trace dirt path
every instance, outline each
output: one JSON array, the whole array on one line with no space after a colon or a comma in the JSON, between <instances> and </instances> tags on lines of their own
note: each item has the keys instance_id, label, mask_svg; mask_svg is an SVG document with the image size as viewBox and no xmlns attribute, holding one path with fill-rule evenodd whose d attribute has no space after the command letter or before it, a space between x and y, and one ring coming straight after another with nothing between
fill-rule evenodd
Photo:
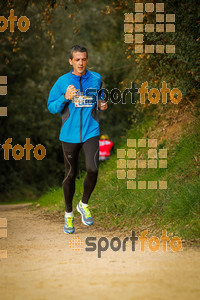
<instances>
[{"instance_id":1,"label":"dirt path","mask_svg":"<svg viewBox=\"0 0 200 300\"><path fill-rule=\"evenodd\" d=\"M0 210L0 218L7 218L8 224L8 238L0 238L0 249L7 249L8 258L0 259L0 299L35 299L39 300L50 299L56 300L69 299L145 299L170 299L193 300L200 299L199 273L200 269L200 252L194 249L183 249L178 252L168 251L164 253L160 250L154 253L146 250L143 254L140 250L139 242L136 242L136 251L132 252L131 247L131 242L127 242L127 251L123 253L121 249L117 252L110 250L103 252L101 258L97 258L97 252L73 251L69 246L69 241L74 237L78 237L85 241L86 236L96 236L98 240L102 235L110 239L119 234L101 231L95 226L88 228L81 223L76 216L76 235L64 235L63 230L63 223L60 218L51 220L44 217L41 213L27 208L18 210ZM123 238L131 235L126 233Z\"/></svg>"}]
</instances>

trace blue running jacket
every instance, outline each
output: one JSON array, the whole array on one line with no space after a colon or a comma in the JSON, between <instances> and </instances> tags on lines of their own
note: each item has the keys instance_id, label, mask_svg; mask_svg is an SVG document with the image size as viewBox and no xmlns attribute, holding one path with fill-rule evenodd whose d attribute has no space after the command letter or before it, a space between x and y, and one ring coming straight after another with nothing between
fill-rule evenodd
<instances>
[{"instance_id":1,"label":"blue running jacket","mask_svg":"<svg viewBox=\"0 0 200 300\"><path fill-rule=\"evenodd\" d=\"M96 109L97 109L97 99L103 99L103 93L101 89L102 83L101 75L97 73L86 70L86 73L82 76L73 75L73 70L65 74L58 79L52 88L49 94L48 102L47 106L51 114L60 113L62 120L62 125L59 138L60 141L72 143L80 143L84 142L88 139L100 134L99 126L99 122ZM93 96L92 107L75 107L75 103L71 100L66 100L64 96L69 85L74 85L76 89L81 91L83 96Z\"/></svg>"}]
</instances>

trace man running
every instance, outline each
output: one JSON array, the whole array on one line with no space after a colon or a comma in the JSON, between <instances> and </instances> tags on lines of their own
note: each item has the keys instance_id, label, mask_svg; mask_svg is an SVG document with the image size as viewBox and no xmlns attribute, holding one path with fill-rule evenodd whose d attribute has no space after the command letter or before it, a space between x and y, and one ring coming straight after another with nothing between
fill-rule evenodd
<instances>
[{"instance_id":1,"label":"man running","mask_svg":"<svg viewBox=\"0 0 200 300\"><path fill-rule=\"evenodd\" d=\"M87 226L92 225L94 221L90 212L88 204L89 199L95 187L98 173L99 149L99 134L100 134L98 118L96 109L107 110L107 103L103 101L103 93L101 93L102 80L101 75L95 72L88 71L86 68L88 61L88 53L87 49L78 45L71 47L69 62L73 68L70 72L65 74L58 79L50 91L48 102L48 108L51 114L60 113L62 120L62 125L59 138L62 144L65 166L65 177L63 181L63 188L65 200L65 216L64 233L75 233L74 222L74 217L72 209L72 202L75 190L75 180L77 173L77 168L78 156L81 148L83 149L87 174L84 181L84 187L82 199L78 204L76 208L78 212L82 215L82 222Z\"/></svg>"}]
</instances>

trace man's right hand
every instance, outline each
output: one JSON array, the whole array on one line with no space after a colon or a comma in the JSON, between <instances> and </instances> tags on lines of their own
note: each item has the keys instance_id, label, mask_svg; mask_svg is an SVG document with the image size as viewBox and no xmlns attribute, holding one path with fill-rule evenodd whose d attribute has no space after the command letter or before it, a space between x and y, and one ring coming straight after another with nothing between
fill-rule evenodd
<instances>
[{"instance_id":1,"label":"man's right hand","mask_svg":"<svg viewBox=\"0 0 200 300\"><path fill-rule=\"evenodd\" d=\"M73 85L69 85L64 96L66 100L70 100L76 95L76 91L77 91L75 87Z\"/></svg>"}]
</instances>

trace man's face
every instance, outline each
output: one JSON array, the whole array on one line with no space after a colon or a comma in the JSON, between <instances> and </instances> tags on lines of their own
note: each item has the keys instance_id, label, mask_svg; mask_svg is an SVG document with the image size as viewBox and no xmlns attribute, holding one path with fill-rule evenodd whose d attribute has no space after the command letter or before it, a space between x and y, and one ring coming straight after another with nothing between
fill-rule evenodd
<instances>
[{"instance_id":1,"label":"man's face","mask_svg":"<svg viewBox=\"0 0 200 300\"><path fill-rule=\"evenodd\" d=\"M86 54L86 52L73 52L73 58L69 60L70 65L72 65L74 70L73 74L81 76L85 74L86 70L86 68L88 60Z\"/></svg>"}]
</instances>

